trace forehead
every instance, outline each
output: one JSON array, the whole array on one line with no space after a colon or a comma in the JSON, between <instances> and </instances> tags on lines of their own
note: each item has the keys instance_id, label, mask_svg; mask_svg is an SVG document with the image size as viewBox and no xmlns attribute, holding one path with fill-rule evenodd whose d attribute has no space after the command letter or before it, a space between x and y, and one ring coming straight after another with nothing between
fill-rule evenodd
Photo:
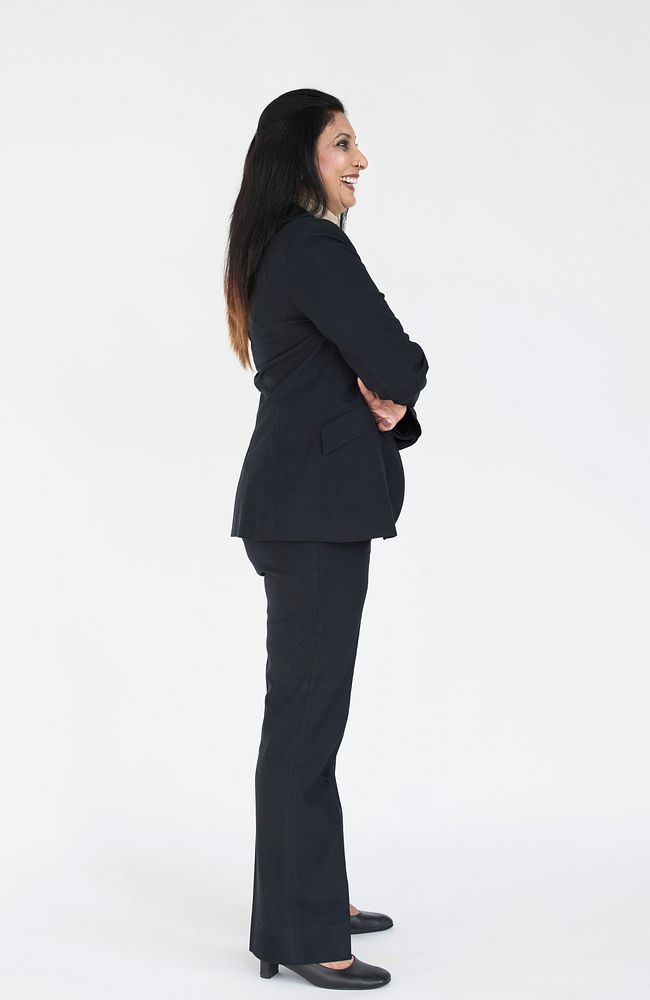
<instances>
[{"instance_id":1,"label":"forehead","mask_svg":"<svg viewBox=\"0 0 650 1000\"><path fill-rule=\"evenodd\" d=\"M357 139L350 122L344 114L337 112L333 120L325 129L322 136L327 142L337 138L344 137L353 140L356 145Z\"/></svg>"}]
</instances>

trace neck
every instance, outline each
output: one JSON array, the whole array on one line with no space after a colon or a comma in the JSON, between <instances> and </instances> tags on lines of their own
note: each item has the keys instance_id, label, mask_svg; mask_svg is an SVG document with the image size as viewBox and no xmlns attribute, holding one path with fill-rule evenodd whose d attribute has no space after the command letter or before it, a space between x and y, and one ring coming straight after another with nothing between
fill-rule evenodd
<instances>
[{"instance_id":1,"label":"neck","mask_svg":"<svg viewBox=\"0 0 650 1000\"><path fill-rule=\"evenodd\" d=\"M339 218L336 214L333 213L327 208L323 217L328 219L338 225L340 225Z\"/></svg>"},{"instance_id":2,"label":"neck","mask_svg":"<svg viewBox=\"0 0 650 1000\"><path fill-rule=\"evenodd\" d=\"M337 225L340 225L339 217L327 208L321 217L322 218L326 218L328 219ZM296 202L312 214L315 214L313 210L309 204L305 204L303 200L301 199Z\"/></svg>"}]
</instances>

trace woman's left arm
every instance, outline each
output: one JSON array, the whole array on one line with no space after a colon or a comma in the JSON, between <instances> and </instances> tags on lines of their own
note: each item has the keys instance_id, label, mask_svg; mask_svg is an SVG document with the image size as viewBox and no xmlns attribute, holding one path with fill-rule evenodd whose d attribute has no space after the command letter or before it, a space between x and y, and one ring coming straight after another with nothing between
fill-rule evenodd
<instances>
[{"instance_id":1,"label":"woman's left arm","mask_svg":"<svg viewBox=\"0 0 650 1000\"><path fill-rule=\"evenodd\" d=\"M422 433L422 429L413 406L408 406L405 414L392 429L386 432L392 434L396 441L398 449L401 450L414 444L418 440Z\"/></svg>"},{"instance_id":2,"label":"woman's left arm","mask_svg":"<svg viewBox=\"0 0 650 1000\"><path fill-rule=\"evenodd\" d=\"M360 392L373 415L375 419L379 430L383 433L391 433L396 441L399 450L408 447L416 442L421 435L422 431L414 406L419 396L419 392L415 393L408 402L402 403L380 398L377 392L369 388L358 375L357 382ZM398 416L399 410L404 406L404 413Z\"/></svg>"}]
</instances>

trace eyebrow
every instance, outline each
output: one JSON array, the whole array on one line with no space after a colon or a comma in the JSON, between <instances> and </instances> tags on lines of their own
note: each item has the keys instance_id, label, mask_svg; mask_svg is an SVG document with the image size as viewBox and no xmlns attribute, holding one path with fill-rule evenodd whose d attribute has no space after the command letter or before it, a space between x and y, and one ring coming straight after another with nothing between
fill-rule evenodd
<instances>
[{"instance_id":1,"label":"eyebrow","mask_svg":"<svg viewBox=\"0 0 650 1000\"><path fill-rule=\"evenodd\" d=\"M352 138L352 137L349 133L345 132L340 132L336 134L335 139L339 137L340 136L344 136L348 138ZM357 140L355 136L355 144Z\"/></svg>"}]
</instances>

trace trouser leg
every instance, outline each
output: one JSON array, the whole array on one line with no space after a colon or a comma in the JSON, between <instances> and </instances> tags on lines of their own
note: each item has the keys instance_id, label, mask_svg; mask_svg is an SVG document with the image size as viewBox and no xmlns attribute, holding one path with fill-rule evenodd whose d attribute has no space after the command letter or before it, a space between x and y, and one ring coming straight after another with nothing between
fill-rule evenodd
<instances>
[{"instance_id":1,"label":"trouser leg","mask_svg":"<svg viewBox=\"0 0 650 1000\"><path fill-rule=\"evenodd\" d=\"M344 849L343 818L335 777L336 756L347 722L362 612L367 590L371 540L343 543L244 540L246 551L257 572L263 576L267 598L266 689L262 730L255 776L256 827L253 896L249 949L260 959L291 964L341 960L351 957L349 898Z\"/></svg>"}]
</instances>

